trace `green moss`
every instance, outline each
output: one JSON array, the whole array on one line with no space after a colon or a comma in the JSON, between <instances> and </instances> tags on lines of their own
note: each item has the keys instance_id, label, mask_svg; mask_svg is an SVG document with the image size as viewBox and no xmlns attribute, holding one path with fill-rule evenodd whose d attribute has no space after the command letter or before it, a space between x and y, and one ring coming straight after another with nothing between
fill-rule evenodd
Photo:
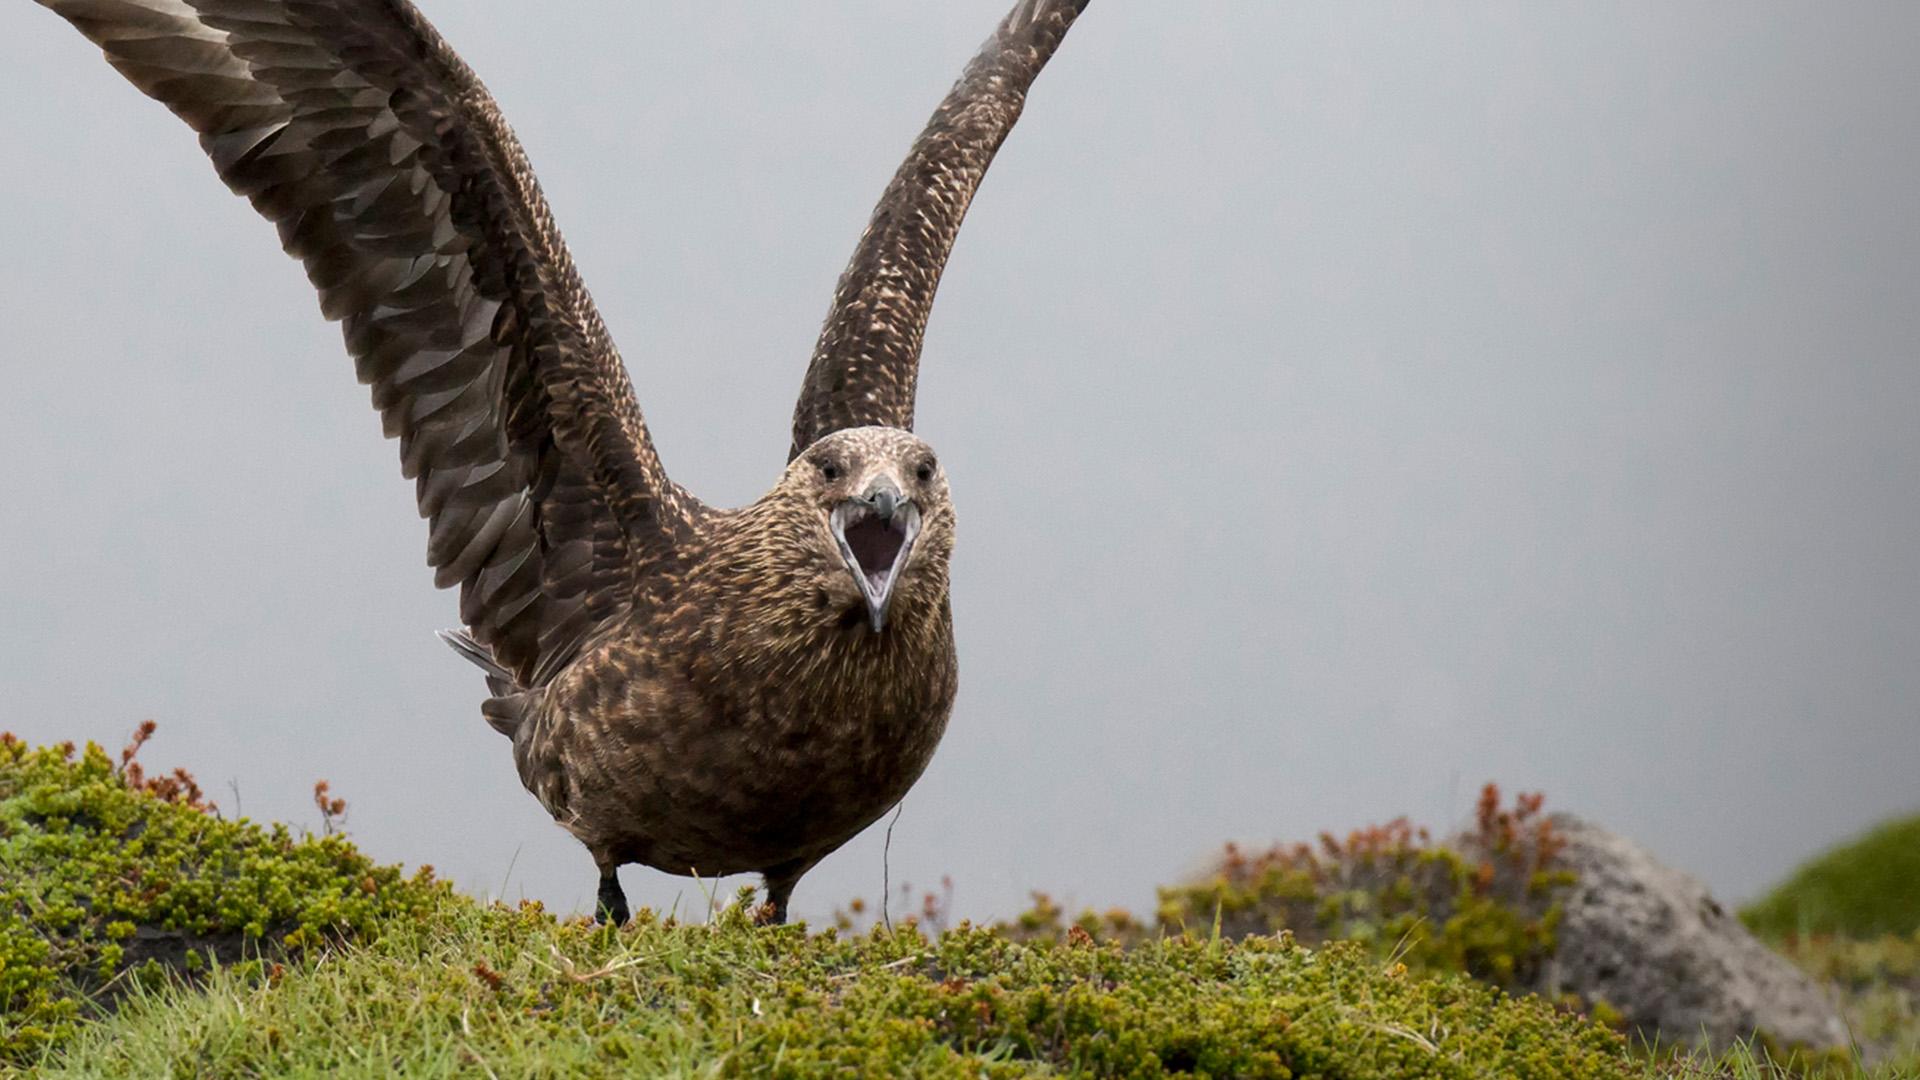
<instances>
[{"instance_id":1,"label":"green moss","mask_svg":"<svg viewBox=\"0 0 1920 1080\"><path fill-rule=\"evenodd\" d=\"M645 916L620 933L552 919L540 911L470 905L319 963L305 959L269 986L216 973L202 990L143 995L45 1064L46 1075L161 1075L184 1066L211 1075L438 1075L466 1070L497 1075L619 1076L628 1074L1022 1076L1056 1072L1081 1075L1399 1078L1499 1077L1584 1080L1642 1075L1615 1034L1531 1000L1512 1000L1470 979L1422 979L1381 965L1356 944L1312 950L1269 936L1238 943L1171 938L1135 946L1014 942L991 930L963 927L930 939L914 929L849 937L750 926L736 905L711 925L677 925Z\"/></svg>"},{"instance_id":2,"label":"green moss","mask_svg":"<svg viewBox=\"0 0 1920 1080\"><path fill-rule=\"evenodd\" d=\"M444 901L449 891L425 875L406 879L397 868L376 866L340 837L294 837L286 828L223 820L201 808L178 783L142 790L98 746L30 748L14 738L0 737L0 1064L71 1036L79 1019L135 985L159 985L173 972L199 972L211 959L231 963L330 942L372 936L387 919L426 911Z\"/></svg>"},{"instance_id":3,"label":"green moss","mask_svg":"<svg viewBox=\"0 0 1920 1080\"><path fill-rule=\"evenodd\" d=\"M1920 815L1884 823L1856 839L1825 852L1796 870L1785 882L1740 912L1742 919L1758 934L1776 939L1803 934L1840 934L1859 939L1920 933Z\"/></svg>"}]
</instances>

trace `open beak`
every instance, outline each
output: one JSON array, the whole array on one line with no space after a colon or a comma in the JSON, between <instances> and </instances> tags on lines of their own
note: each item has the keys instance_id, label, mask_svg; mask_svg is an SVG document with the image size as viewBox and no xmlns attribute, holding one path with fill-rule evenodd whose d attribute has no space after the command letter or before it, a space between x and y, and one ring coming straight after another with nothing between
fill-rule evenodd
<instances>
[{"instance_id":1,"label":"open beak","mask_svg":"<svg viewBox=\"0 0 1920 1080\"><path fill-rule=\"evenodd\" d=\"M831 513L830 527L841 553L864 598L873 632L882 631L895 586L911 552L921 527L920 511L911 500L905 500L890 480L877 480L863 496L841 502Z\"/></svg>"}]
</instances>

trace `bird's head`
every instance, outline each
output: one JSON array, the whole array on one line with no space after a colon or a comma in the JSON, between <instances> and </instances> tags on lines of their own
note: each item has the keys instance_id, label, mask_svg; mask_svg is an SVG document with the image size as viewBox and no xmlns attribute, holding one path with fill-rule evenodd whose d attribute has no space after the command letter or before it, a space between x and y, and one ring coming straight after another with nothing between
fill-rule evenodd
<instances>
[{"instance_id":1,"label":"bird's head","mask_svg":"<svg viewBox=\"0 0 1920 1080\"><path fill-rule=\"evenodd\" d=\"M806 553L821 573L822 604L837 617L858 612L875 633L884 631L891 611L905 604L932 604L944 598L955 523L945 475L931 447L909 432L897 428L865 427L836 431L810 445L790 463L779 487L804 507L809 519L804 541L813 549Z\"/></svg>"}]
</instances>

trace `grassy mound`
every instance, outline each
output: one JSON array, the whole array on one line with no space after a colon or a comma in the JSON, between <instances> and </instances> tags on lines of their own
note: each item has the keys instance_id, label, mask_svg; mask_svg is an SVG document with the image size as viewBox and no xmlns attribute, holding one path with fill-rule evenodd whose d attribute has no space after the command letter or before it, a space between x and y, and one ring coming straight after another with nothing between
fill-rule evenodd
<instances>
[{"instance_id":1,"label":"grassy mound","mask_svg":"<svg viewBox=\"0 0 1920 1080\"><path fill-rule=\"evenodd\" d=\"M623 1075L644 1072L1012 1076L1032 1074L1608 1078L1646 1075L1611 1031L1532 999L1515 1000L1463 976L1422 977L1350 943L1309 950L1284 935L1231 940L1205 933L1120 944L1069 930L1058 940L1021 941L966 925L931 939L914 927L853 936L751 926L738 904L709 925L682 925L645 915L620 931L467 900L428 878L373 865L339 837L305 838L208 813L185 774L150 781L97 748L30 749L9 738L0 747L0 1066L33 1064L44 1075Z\"/></svg>"},{"instance_id":2,"label":"grassy mound","mask_svg":"<svg viewBox=\"0 0 1920 1080\"><path fill-rule=\"evenodd\" d=\"M1920 932L1920 815L1884 823L1857 839L1827 851L1799 868L1783 883L1739 914L1757 934L1777 940L1801 934L1838 934L1860 939L1888 935L1910 935Z\"/></svg>"},{"instance_id":3,"label":"grassy mound","mask_svg":"<svg viewBox=\"0 0 1920 1080\"><path fill-rule=\"evenodd\" d=\"M147 779L132 759L152 727L144 727L116 764L98 746L33 748L0 734L0 1065L71 1036L81 1018L101 1012L129 990L224 964L299 953L318 946L373 937L381 927L443 904L449 890L424 875L407 880L396 868L376 866L341 837L295 838L286 828L223 820L210 811L186 773Z\"/></svg>"},{"instance_id":4,"label":"grassy mound","mask_svg":"<svg viewBox=\"0 0 1920 1080\"><path fill-rule=\"evenodd\" d=\"M552 919L534 908L515 911L473 905L322 963L306 962L268 983L221 974L197 994L149 994L82 1036L48 1074L160 1075L186 1067L215 1074L430 1075L467 1069L498 1075L625 1075L637 1068L666 1073L1019 1076L1052 1071L1104 1075L1597 1078L1636 1075L1617 1036L1532 1001L1512 1001L1466 979L1424 980L1381 967L1355 945L1313 951L1273 937L1236 944L1177 938L1124 950L1116 944L1021 945L987 930L960 928L930 940L913 929L849 938L751 926L737 907L710 925L674 925L645 918L619 933Z\"/></svg>"}]
</instances>

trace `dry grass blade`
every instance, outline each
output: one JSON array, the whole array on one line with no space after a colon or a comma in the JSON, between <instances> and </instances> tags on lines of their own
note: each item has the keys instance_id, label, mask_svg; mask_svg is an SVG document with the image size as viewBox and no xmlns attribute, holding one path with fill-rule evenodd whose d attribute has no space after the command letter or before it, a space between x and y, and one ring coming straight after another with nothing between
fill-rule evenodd
<instances>
[{"instance_id":1,"label":"dry grass blade","mask_svg":"<svg viewBox=\"0 0 1920 1080\"><path fill-rule=\"evenodd\" d=\"M557 945L549 944L549 950L555 961L555 970L564 977L575 983L586 983L610 976L622 970L638 966L644 960L639 957L628 957L613 961L593 970L581 971L568 956L561 952Z\"/></svg>"}]
</instances>

